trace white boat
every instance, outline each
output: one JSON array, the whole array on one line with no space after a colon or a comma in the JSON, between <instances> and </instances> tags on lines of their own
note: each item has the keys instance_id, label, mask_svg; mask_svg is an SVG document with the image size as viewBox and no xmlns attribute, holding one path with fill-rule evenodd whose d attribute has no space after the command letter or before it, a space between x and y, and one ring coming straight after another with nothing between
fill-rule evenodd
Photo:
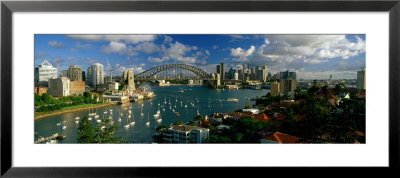
<instances>
[{"instance_id":1,"label":"white boat","mask_svg":"<svg viewBox=\"0 0 400 178\"><path fill-rule=\"evenodd\" d=\"M129 116L126 121L126 125L124 126L126 129L129 128L130 124L129 125L130 121Z\"/></svg>"},{"instance_id":2,"label":"white boat","mask_svg":"<svg viewBox=\"0 0 400 178\"><path fill-rule=\"evenodd\" d=\"M104 110L104 114L107 114L109 112L105 111Z\"/></svg>"},{"instance_id":3,"label":"white boat","mask_svg":"<svg viewBox=\"0 0 400 178\"><path fill-rule=\"evenodd\" d=\"M76 117L75 120L79 120L80 118L81 117Z\"/></svg>"},{"instance_id":4,"label":"white boat","mask_svg":"<svg viewBox=\"0 0 400 178\"><path fill-rule=\"evenodd\" d=\"M68 127L66 126L62 126L62 129L66 129Z\"/></svg>"},{"instance_id":5,"label":"white boat","mask_svg":"<svg viewBox=\"0 0 400 178\"><path fill-rule=\"evenodd\" d=\"M130 113L128 114L131 114L131 110L127 111Z\"/></svg>"},{"instance_id":6,"label":"white boat","mask_svg":"<svg viewBox=\"0 0 400 178\"><path fill-rule=\"evenodd\" d=\"M92 117L89 117L88 120L91 121L92 119Z\"/></svg>"},{"instance_id":7,"label":"white boat","mask_svg":"<svg viewBox=\"0 0 400 178\"><path fill-rule=\"evenodd\" d=\"M50 140L45 143L46 144L57 144L57 141L55 140Z\"/></svg>"},{"instance_id":8,"label":"white boat","mask_svg":"<svg viewBox=\"0 0 400 178\"><path fill-rule=\"evenodd\" d=\"M153 117L157 119L159 116L158 112L157 114L154 114Z\"/></svg>"},{"instance_id":9,"label":"white boat","mask_svg":"<svg viewBox=\"0 0 400 178\"><path fill-rule=\"evenodd\" d=\"M118 122L121 122L123 120L120 118L119 117Z\"/></svg>"},{"instance_id":10,"label":"white boat","mask_svg":"<svg viewBox=\"0 0 400 178\"><path fill-rule=\"evenodd\" d=\"M149 126L150 122L149 121L149 112L148 114L148 121L144 124L147 126Z\"/></svg>"},{"instance_id":11,"label":"white boat","mask_svg":"<svg viewBox=\"0 0 400 178\"><path fill-rule=\"evenodd\" d=\"M143 116L144 115L142 111L142 106L141 109L141 114L139 115Z\"/></svg>"},{"instance_id":12,"label":"white boat","mask_svg":"<svg viewBox=\"0 0 400 178\"><path fill-rule=\"evenodd\" d=\"M62 124L60 123L55 124L58 126L59 126Z\"/></svg>"},{"instance_id":13,"label":"white boat","mask_svg":"<svg viewBox=\"0 0 400 178\"><path fill-rule=\"evenodd\" d=\"M76 124L79 124L79 121L75 121Z\"/></svg>"},{"instance_id":14,"label":"white boat","mask_svg":"<svg viewBox=\"0 0 400 178\"><path fill-rule=\"evenodd\" d=\"M99 118L99 115L95 115L94 118L97 119Z\"/></svg>"},{"instance_id":15,"label":"white boat","mask_svg":"<svg viewBox=\"0 0 400 178\"><path fill-rule=\"evenodd\" d=\"M101 123L101 120L96 120L97 123Z\"/></svg>"},{"instance_id":16,"label":"white boat","mask_svg":"<svg viewBox=\"0 0 400 178\"><path fill-rule=\"evenodd\" d=\"M131 126L135 125L134 116L133 114L133 121L129 123L131 124L129 125L133 125Z\"/></svg>"},{"instance_id":17,"label":"white boat","mask_svg":"<svg viewBox=\"0 0 400 178\"><path fill-rule=\"evenodd\" d=\"M187 105L183 106L186 108L187 108Z\"/></svg>"},{"instance_id":18,"label":"white boat","mask_svg":"<svg viewBox=\"0 0 400 178\"><path fill-rule=\"evenodd\" d=\"M128 115L128 118L132 117L130 116L132 115Z\"/></svg>"},{"instance_id":19,"label":"white boat","mask_svg":"<svg viewBox=\"0 0 400 178\"><path fill-rule=\"evenodd\" d=\"M105 129L105 126L103 126L102 125L101 130Z\"/></svg>"}]
</instances>

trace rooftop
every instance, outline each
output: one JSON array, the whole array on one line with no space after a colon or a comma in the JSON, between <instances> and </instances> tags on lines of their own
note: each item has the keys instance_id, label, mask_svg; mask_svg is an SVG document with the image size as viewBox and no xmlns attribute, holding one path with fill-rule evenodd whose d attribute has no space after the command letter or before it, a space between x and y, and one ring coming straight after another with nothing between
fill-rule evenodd
<instances>
[{"instance_id":1,"label":"rooftop","mask_svg":"<svg viewBox=\"0 0 400 178\"><path fill-rule=\"evenodd\" d=\"M297 142L301 139L295 136L290 135L281 133L279 132L275 132L275 133L263 139L266 140L277 142L281 143L279 144L286 143L299 143Z\"/></svg>"}]
</instances>

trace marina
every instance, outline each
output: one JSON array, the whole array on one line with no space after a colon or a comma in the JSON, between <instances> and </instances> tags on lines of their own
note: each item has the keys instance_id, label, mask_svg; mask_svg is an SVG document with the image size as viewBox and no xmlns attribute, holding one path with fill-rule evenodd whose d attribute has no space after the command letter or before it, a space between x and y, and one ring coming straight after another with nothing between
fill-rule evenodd
<instances>
[{"instance_id":1,"label":"marina","mask_svg":"<svg viewBox=\"0 0 400 178\"><path fill-rule=\"evenodd\" d=\"M110 118L119 128L116 134L124 138L130 143L153 143L153 135L157 126L166 125L179 121L187 122L192 121L194 116L198 114L203 115L210 115L215 112L231 112L237 109L242 109L247 101L251 106L254 102L247 99L264 95L270 90L252 90L246 89L232 90L212 89L196 86L181 85L177 86L172 86L152 87L155 97L137 102L129 102L117 105L110 105L105 107L66 113L37 120L35 120L35 130L38 134L35 135L35 141L42 137L48 137L56 133L66 136L66 138L57 142L62 143L76 143L77 141L79 123L76 123L78 116L81 120L85 115L92 119L93 124L101 123L103 118Z\"/></svg>"}]
</instances>

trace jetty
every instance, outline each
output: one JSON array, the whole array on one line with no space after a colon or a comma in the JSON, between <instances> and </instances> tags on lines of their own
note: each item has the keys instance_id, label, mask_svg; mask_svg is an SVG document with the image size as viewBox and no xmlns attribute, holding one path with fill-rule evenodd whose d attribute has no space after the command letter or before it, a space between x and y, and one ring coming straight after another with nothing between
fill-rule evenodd
<instances>
[{"instance_id":1,"label":"jetty","mask_svg":"<svg viewBox=\"0 0 400 178\"><path fill-rule=\"evenodd\" d=\"M62 140L66 138L67 137L59 134L60 133L56 133L51 136L49 137L42 137L35 141L35 144L45 143L52 140L56 139L58 140Z\"/></svg>"}]
</instances>

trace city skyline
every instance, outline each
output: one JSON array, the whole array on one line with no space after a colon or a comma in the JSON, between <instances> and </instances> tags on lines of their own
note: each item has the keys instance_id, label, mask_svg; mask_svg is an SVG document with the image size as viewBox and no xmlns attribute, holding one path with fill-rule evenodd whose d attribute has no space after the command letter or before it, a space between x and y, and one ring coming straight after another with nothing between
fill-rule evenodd
<instances>
[{"instance_id":1,"label":"city skyline","mask_svg":"<svg viewBox=\"0 0 400 178\"><path fill-rule=\"evenodd\" d=\"M242 65L250 63L251 68L260 65L266 65L269 72L274 73L285 70L297 71L298 79L328 79L331 74L333 79L357 79L357 71L365 67L365 35L35 35L35 67L46 59L55 66L55 59L59 62L61 70L65 70L71 65L78 65L84 72L91 65L98 62L105 66L105 71L108 76L106 57L114 68L113 75L121 75L124 70L131 69L137 74L152 67L169 63L182 63L196 66L210 73L216 73L216 66L222 62L226 63L226 68L240 69Z\"/></svg>"}]
</instances>

